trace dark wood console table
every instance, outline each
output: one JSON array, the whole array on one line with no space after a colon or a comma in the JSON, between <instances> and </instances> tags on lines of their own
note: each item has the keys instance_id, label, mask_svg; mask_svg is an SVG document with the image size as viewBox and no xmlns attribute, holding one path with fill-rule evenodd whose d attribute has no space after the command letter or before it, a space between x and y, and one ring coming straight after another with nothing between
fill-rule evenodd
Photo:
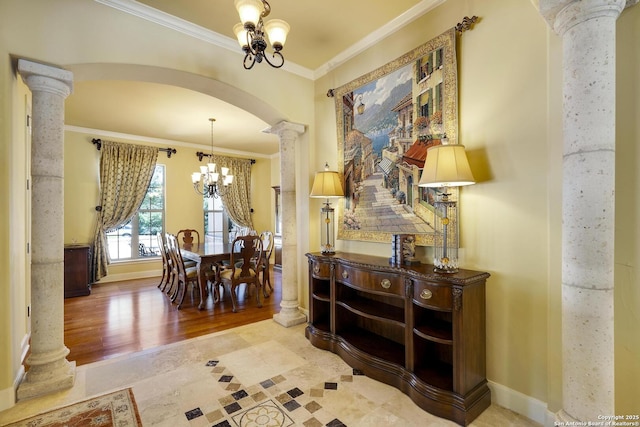
<instances>
[{"instance_id":1,"label":"dark wood console table","mask_svg":"<svg viewBox=\"0 0 640 427\"><path fill-rule=\"evenodd\" d=\"M367 376L396 387L411 398L418 406L435 415L452 420L466 426L491 404L491 399L486 377L485 310L485 283L489 273L466 270L453 274L434 274L432 265L391 267L387 258L345 253L330 255L314 253L308 254L310 291L309 321L305 334L314 346L336 353L351 366L362 371Z\"/></svg>"}]
</instances>

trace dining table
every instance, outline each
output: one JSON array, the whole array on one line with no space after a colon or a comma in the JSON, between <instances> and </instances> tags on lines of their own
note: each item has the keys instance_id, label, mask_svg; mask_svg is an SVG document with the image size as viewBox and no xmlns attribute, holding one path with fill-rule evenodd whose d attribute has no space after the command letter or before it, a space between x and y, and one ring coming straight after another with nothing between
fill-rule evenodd
<instances>
[{"instance_id":1,"label":"dining table","mask_svg":"<svg viewBox=\"0 0 640 427\"><path fill-rule=\"evenodd\" d=\"M181 246L180 250L183 258L191 260L196 262L198 275L198 284L200 292L200 296L201 300L198 309L202 310L204 308L207 296L206 292L206 286L207 282L206 273L213 271L216 264L225 260L229 260L232 252L233 243L225 243L218 241L209 241L204 243L191 245L185 244Z\"/></svg>"}]
</instances>

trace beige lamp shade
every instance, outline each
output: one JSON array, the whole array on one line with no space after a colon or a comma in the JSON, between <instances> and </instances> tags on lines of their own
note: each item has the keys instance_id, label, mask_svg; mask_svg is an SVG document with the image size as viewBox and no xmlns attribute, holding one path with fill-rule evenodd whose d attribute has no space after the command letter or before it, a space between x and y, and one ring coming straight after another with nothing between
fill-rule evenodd
<instances>
[{"instance_id":1,"label":"beige lamp shade","mask_svg":"<svg viewBox=\"0 0 640 427\"><path fill-rule=\"evenodd\" d=\"M290 30L290 27L288 23L282 20L278 19L272 19L264 23L264 28L267 35L272 46L278 46L281 48L283 47L286 41L287 36Z\"/></svg>"},{"instance_id":2,"label":"beige lamp shade","mask_svg":"<svg viewBox=\"0 0 640 427\"><path fill-rule=\"evenodd\" d=\"M260 18L263 8L262 2L259 0L235 0L234 4L242 22L243 26L247 27L247 24L254 28L256 27Z\"/></svg>"},{"instance_id":3,"label":"beige lamp shade","mask_svg":"<svg viewBox=\"0 0 640 427\"><path fill-rule=\"evenodd\" d=\"M445 187L471 185L475 183L467 158L464 146L457 144L449 145L438 145L428 149L426 159L421 178L419 182L418 186L423 187Z\"/></svg>"},{"instance_id":4,"label":"beige lamp shade","mask_svg":"<svg viewBox=\"0 0 640 427\"><path fill-rule=\"evenodd\" d=\"M310 197L317 198L335 198L344 196L342 185L338 172L325 170L321 172L317 172L315 177L310 195Z\"/></svg>"},{"instance_id":5,"label":"beige lamp shade","mask_svg":"<svg viewBox=\"0 0 640 427\"><path fill-rule=\"evenodd\" d=\"M247 31L242 23L237 23L233 28L234 33L241 48L247 47L248 49L248 44Z\"/></svg>"}]
</instances>

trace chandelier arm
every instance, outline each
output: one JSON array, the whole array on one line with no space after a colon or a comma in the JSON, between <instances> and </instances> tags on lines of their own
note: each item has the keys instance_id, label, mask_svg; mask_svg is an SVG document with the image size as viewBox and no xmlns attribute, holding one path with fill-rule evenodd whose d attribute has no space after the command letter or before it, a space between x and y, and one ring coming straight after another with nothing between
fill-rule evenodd
<instances>
[{"instance_id":1,"label":"chandelier arm","mask_svg":"<svg viewBox=\"0 0 640 427\"><path fill-rule=\"evenodd\" d=\"M195 182L197 183L193 183L194 191L195 189L196 193L204 196L206 195L205 193L207 192L204 185L202 191L199 187L200 182Z\"/></svg>"},{"instance_id":2,"label":"chandelier arm","mask_svg":"<svg viewBox=\"0 0 640 427\"><path fill-rule=\"evenodd\" d=\"M269 60L267 55L264 55L264 58L268 64L275 68L279 68L283 66L284 62L284 58L282 54L278 51L274 51L276 52L273 52L272 58L276 58L277 55L280 59L280 62L278 66L276 62L272 62Z\"/></svg>"},{"instance_id":3,"label":"chandelier arm","mask_svg":"<svg viewBox=\"0 0 640 427\"><path fill-rule=\"evenodd\" d=\"M264 8L262 12L261 13L261 17L263 18L269 15L271 11L271 9L270 5L266 0L262 0L262 1Z\"/></svg>"},{"instance_id":4,"label":"chandelier arm","mask_svg":"<svg viewBox=\"0 0 640 427\"><path fill-rule=\"evenodd\" d=\"M246 53L243 63L244 68L248 70L252 68L256 61L256 55L253 55L249 52Z\"/></svg>"}]
</instances>

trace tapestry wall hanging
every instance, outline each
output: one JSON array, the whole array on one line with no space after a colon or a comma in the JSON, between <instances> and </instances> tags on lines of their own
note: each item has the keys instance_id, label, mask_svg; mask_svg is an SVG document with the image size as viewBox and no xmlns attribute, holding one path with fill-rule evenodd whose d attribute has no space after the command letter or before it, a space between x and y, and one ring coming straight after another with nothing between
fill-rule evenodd
<instances>
[{"instance_id":1,"label":"tapestry wall hanging","mask_svg":"<svg viewBox=\"0 0 640 427\"><path fill-rule=\"evenodd\" d=\"M434 203L440 189L417 187L428 147L440 144L444 137L451 143L457 143L457 97L456 30L453 28L394 60L330 92L335 100L338 140L338 170L343 174L345 195L338 210L338 239L380 242L391 242L393 234L411 234L416 236L416 244L423 246L433 245L434 235ZM457 200L457 189L452 189L450 199Z\"/></svg>"}]
</instances>

